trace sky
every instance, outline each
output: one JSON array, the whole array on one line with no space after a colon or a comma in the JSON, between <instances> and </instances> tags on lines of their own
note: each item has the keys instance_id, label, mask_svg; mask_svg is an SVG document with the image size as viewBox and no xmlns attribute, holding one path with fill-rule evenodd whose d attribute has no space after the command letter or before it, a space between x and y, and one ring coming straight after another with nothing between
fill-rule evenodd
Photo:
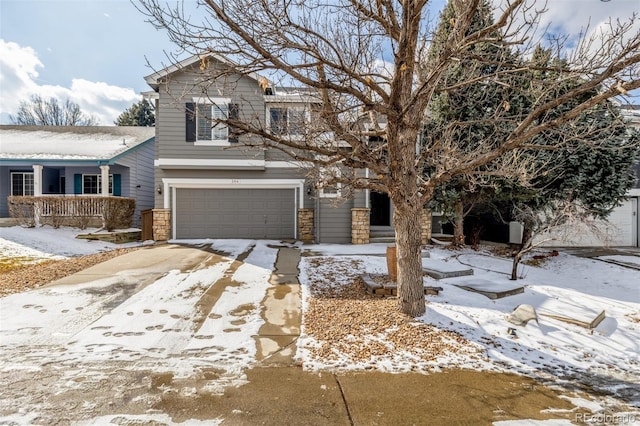
<instances>
[{"instance_id":1,"label":"sky","mask_svg":"<svg viewBox=\"0 0 640 426\"><path fill-rule=\"evenodd\" d=\"M172 45L164 31L155 29L130 0L0 0L0 124L9 124L9 114L15 114L20 102L27 100L34 94L71 100L79 104L83 111L96 117L101 125L111 125L122 111L141 99L140 93L149 90L143 77L169 64L165 52L178 53L177 47ZM610 17L626 19L634 12L640 13L640 4L635 0L549 0L543 24L556 32L576 33L589 24L594 29ZM434 9L442 6L445 0L431 0ZM192 5L196 0L185 0Z\"/></svg>"}]
</instances>

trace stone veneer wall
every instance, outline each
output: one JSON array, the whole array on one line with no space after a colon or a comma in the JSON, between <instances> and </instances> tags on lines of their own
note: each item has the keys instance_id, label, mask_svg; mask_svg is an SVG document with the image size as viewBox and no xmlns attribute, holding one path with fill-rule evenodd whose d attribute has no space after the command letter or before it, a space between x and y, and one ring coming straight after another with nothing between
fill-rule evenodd
<instances>
[{"instance_id":1,"label":"stone veneer wall","mask_svg":"<svg viewBox=\"0 0 640 426\"><path fill-rule=\"evenodd\" d=\"M170 239L171 233L171 213L170 209L153 209L153 223L152 227L153 231L153 239L156 241L166 241Z\"/></svg>"},{"instance_id":2,"label":"stone veneer wall","mask_svg":"<svg viewBox=\"0 0 640 426\"><path fill-rule=\"evenodd\" d=\"M352 244L368 244L370 235L370 209L366 208L352 208L352 223L351 221L352 229L352 236L351 240Z\"/></svg>"},{"instance_id":3,"label":"stone veneer wall","mask_svg":"<svg viewBox=\"0 0 640 426\"><path fill-rule=\"evenodd\" d=\"M302 208L298 210L298 239L304 242L310 242L314 240L314 210L310 208Z\"/></svg>"},{"instance_id":4,"label":"stone veneer wall","mask_svg":"<svg viewBox=\"0 0 640 426\"><path fill-rule=\"evenodd\" d=\"M431 209L423 209L421 216L421 234L422 244L425 245L429 243L431 239L432 233L432 214Z\"/></svg>"}]
</instances>

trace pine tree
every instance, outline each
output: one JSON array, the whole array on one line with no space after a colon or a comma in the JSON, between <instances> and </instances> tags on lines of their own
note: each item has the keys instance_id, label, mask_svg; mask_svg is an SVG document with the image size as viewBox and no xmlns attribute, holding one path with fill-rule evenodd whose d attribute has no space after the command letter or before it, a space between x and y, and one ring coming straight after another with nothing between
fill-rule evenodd
<instances>
[{"instance_id":1,"label":"pine tree","mask_svg":"<svg viewBox=\"0 0 640 426\"><path fill-rule=\"evenodd\" d=\"M150 127L155 125L155 118L152 106L145 98L139 102L134 104L129 108L119 115L117 119L114 123L118 126L139 126Z\"/></svg>"},{"instance_id":2,"label":"pine tree","mask_svg":"<svg viewBox=\"0 0 640 426\"><path fill-rule=\"evenodd\" d=\"M513 127L513 116L520 114L526 102L517 86L523 84L512 77L507 81L501 81L499 77L500 68L508 69L516 66L518 58L504 43L483 42L472 45L468 50L466 60L455 62L445 72L439 85L440 92L436 94L428 112L424 134L425 150L439 145L447 148L443 151L455 152L458 156L462 151L470 156L478 154L478 148L483 145L488 149L495 147ZM454 220L454 245L464 245L463 218L475 203L491 196L499 182L498 178L481 178L479 173L460 176L439 187L434 194L433 207L443 212L446 218ZM437 58L455 23L456 18L453 3L449 2L440 16L440 22L431 47L425 69L429 70L431 62ZM483 0L467 32L471 33L493 25L492 6L488 0ZM501 40L501 36L497 32L489 35L489 39ZM437 171L426 167L427 174ZM493 75L491 79L484 80L483 76ZM471 81L478 81L472 84L467 83Z\"/></svg>"}]
</instances>

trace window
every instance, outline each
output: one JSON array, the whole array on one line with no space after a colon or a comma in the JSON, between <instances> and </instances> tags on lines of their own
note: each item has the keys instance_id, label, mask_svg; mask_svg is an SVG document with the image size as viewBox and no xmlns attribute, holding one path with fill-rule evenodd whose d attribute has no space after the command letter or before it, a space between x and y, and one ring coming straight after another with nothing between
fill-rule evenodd
<instances>
[{"instance_id":1,"label":"window","mask_svg":"<svg viewBox=\"0 0 640 426\"><path fill-rule=\"evenodd\" d=\"M197 112L196 116L197 124L197 140L214 141L228 141L228 126L224 123L217 122L216 120L226 120L228 117L228 109L227 104L220 105L216 104L203 104L201 103L197 105Z\"/></svg>"},{"instance_id":2,"label":"window","mask_svg":"<svg viewBox=\"0 0 640 426\"><path fill-rule=\"evenodd\" d=\"M337 198L341 197L341 183L335 183L329 184L332 180L341 178L342 174L339 166L335 165L324 166L321 170L320 168L318 179L319 193L320 198Z\"/></svg>"},{"instance_id":3,"label":"window","mask_svg":"<svg viewBox=\"0 0 640 426\"><path fill-rule=\"evenodd\" d=\"M102 176L99 174L82 174L82 194L102 194ZM113 175L109 175L109 194L113 196Z\"/></svg>"},{"instance_id":4,"label":"window","mask_svg":"<svg viewBox=\"0 0 640 426\"><path fill-rule=\"evenodd\" d=\"M30 196L34 195L34 172L11 172L11 195L16 196Z\"/></svg>"},{"instance_id":5,"label":"window","mask_svg":"<svg viewBox=\"0 0 640 426\"><path fill-rule=\"evenodd\" d=\"M304 107L269 107L269 120L270 130L272 134L283 136L298 136L304 134L304 127L307 122L306 115L307 117L306 111Z\"/></svg>"},{"instance_id":6,"label":"window","mask_svg":"<svg viewBox=\"0 0 640 426\"><path fill-rule=\"evenodd\" d=\"M194 102L190 102L186 104L186 142L196 142L196 145L216 145L234 143L238 142L238 138L235 129L227 124L220 121L238 119L239 105L231 103L229 98L194 98Z\"/></svg>"}]
</instances>

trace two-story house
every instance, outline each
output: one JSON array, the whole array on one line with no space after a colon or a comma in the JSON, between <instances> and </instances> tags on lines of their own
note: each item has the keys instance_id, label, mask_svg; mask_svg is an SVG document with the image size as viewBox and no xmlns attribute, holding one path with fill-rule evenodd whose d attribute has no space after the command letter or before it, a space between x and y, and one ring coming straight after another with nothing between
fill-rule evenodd
<instances>
[{"instance_id":1,"label":"two-story house","mask_svg":"<svg viewBox=\"0 0 640 426\"><path fill-rule=\"evenodd\" d=\"M297 239L328 243L365 243L369 241L370 194L364 190L345 200L341 199L340 187L317 189L307 177L305 169L279 150L262 146L259 136L240 133L226 125L212 125L211 117L240 118L260 123L266 131L295 136L301 120L311 120L309 111L315 99L308 92L267 86L263 77L229 72L234 66L224 58L212 54L204 58L195 56L146 77L146 81L154 91L144 94L156 100L156 133L154 239L220 238ZM219 78L203 78L202 67ZM388 227L390 205L383 203ZM210 72L218 69L226 72Z\"/></svg>"}]
</instances>

